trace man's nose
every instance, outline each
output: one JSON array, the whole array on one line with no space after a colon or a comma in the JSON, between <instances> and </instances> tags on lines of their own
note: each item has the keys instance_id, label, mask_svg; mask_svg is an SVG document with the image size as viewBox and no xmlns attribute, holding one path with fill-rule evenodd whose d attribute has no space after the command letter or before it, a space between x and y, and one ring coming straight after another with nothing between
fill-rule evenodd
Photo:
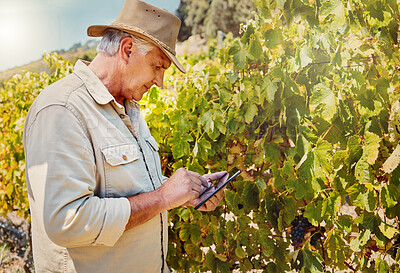
<instances>
[{"instance_id":1,"label":"man's nose","mask_svg":"<svg viewBox=\"0 0 400 273\"><path fill-rule=\"evenodd\" d=\"M153 81L153 84L157 85L158 87L162 87L163 83L164 72L161 72L157 74Z\"/></svg>"}]
</instances>

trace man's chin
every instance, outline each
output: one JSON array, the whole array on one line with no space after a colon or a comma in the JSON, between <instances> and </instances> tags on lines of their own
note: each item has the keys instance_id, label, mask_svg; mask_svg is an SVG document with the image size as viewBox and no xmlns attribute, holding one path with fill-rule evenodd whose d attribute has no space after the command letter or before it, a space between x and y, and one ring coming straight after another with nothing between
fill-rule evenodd
<instances>
[{"instance_id":1,"label":"man's chin","mask_svg":"<svg viewBox=\"0 0 400 273\"><path fill-rule=\"evenodd\" d=\"M140 95L136 95L132 97L133 100L138 101L139 101L143 98L144 94Z\"/></svg>"}]
</instances>

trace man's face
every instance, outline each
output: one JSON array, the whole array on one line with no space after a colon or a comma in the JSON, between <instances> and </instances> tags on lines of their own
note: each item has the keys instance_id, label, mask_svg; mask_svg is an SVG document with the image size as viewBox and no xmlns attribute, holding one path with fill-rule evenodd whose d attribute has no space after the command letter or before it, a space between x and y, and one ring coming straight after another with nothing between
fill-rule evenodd
<instances>
[{"instance_id":1,"label":"man's face","mask_svg":"<svg viewBox=\"0 0 400 273\"><path fill-rule=\"evenodd\" d=\"M157 47L155 47L145 55L143 55L137 51L130 57L123 74L122 83L122 88L120 96L128 100L132 99L139 101L152 85L156 85L161 87L163 83L164 72L171 64L171 62L165 54Z\"/></svg>"}]
</instances>

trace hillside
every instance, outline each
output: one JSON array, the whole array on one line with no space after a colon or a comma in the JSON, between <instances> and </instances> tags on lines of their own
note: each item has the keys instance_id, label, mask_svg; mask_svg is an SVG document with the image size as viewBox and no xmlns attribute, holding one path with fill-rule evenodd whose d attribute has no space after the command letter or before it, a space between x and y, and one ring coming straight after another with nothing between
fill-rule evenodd
<instances>
[{"instance_id":1,"label":"hillside","mask_svg":"<svg viewBox=\"0 0 400 273\"><path fill-rule=\"evenodd\" d=\"M74 63L77 59L92 60L96 54L96 48L98 44L98 41L94 41L92 40L83 45L77 44L72 47L66 51L56 51L62 58L71 62ZM27 71L39 73L43 71L47 72L51 72L48 67L47 63L43 59L39 59L41 60L34 61L25 65L17 67L4 71L0 71L0 87L2 86L4 81L10 78L14 75L24 73L22 72ZM196 54L206 50L206 40L199 35L195 35L190 37L186 40L184 42L178 43L176 49L178 56L188 55L192 54Z\"/></svg>"},{"instance_id":2,"label":"hillside","mask_svg":"<svg viewBox=\"0 0 400 273\"><path fill-rule=\"evenodd\" d=\"M70 61L73 63L78 59L82 59L89 60L93 59L96 53L96 49L98 42L92 40L85 43L87 44L81 45L80 43L76 44L72 47L66 51L63 50L59 51L55 51L64 59ZM15 67L11 69L0 72L0 86L2 86L3 82L8 79L12 77L13 75L22 73L25 71L27 71L39 73L43 71L47 72L51 72L48 67L48 65L43 59L39 59L41 60L34 61L22 66Z\"/></svg>"}]
</instances>

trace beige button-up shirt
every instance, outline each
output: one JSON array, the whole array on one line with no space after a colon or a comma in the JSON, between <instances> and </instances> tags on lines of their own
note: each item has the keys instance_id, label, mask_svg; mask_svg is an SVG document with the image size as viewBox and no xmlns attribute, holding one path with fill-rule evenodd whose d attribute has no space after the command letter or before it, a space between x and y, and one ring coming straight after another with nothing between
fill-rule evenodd
<instances>
[{"instance_id":1,"label":"beige button-up shirt","mask_svg":"<svg viewBox=\"0 0 400 273\"><path fill-rule=\"evenodd\" d=\"M28 113L24 130L24 142L26 161L26 173L32 223L33 251L36 272L169 272L165 262L167 247L167 212L163 213L141 225L126 231L125 227L130 216L130 204L126 197L140 193L152 191L162 185L166 178L162 176L157 143L151 135L136 101L127 101L124 106L118 104L102 83L82 61L78 61L72 74L44 89L32 105Z\"/></svg>"}]
</instances>

